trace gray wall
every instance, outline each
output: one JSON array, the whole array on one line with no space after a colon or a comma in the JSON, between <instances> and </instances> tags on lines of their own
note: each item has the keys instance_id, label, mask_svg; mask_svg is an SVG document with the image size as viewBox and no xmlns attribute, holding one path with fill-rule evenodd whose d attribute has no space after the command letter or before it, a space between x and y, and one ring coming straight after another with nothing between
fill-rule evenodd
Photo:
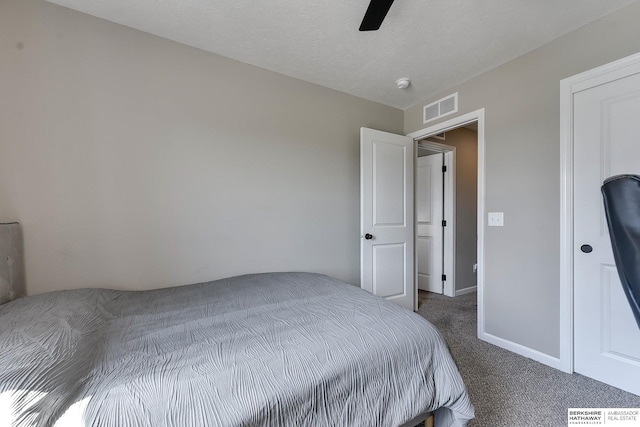
<instances>
[{"instance_id":1,"label":"gray wall","mask_svg":"<svg viewBox=\"0 0 640 427\"><path fill-rule=\"evenodd\" d=\"M359 284L359 127L365 126L402 134L404 112L240 63L37 0L0 0L0 221L21 221L25 238L27 292L33 294L60 289L104 286L128 289L144 289L203 281L243 273L279 270L301 270L325 273Z\"/></svg>"},{"instance_id":2,"label":"gray wall","mask_svg":"<svg viewBox=\"0 0 640 427\"><path fill-rule=\"evenodd\" d=\"M460 114L486 107L486 211L504 211L505 227L485 227L485 332L555 357L559 356L559 205L560 198L559 149L559 83L561 79L640 51L640 3L637 2L568 34L542 47L467 82L446 90L405 111L405 134L427 127L421 121L422 106L455 91L459 92Z\"/></svg>"}]
</instances>

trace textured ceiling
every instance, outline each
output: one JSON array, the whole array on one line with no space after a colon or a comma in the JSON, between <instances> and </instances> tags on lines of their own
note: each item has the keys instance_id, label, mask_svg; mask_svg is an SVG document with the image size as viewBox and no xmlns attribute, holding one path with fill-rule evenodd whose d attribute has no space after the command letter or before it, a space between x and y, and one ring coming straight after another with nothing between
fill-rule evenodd
<instances>
[{"instance_id":1,"label":"textured ceiling","mask_svg":"<svg viewBox=\"0 0 640 427\"><path fill-rule=\"evenodd\" d=\"M47 0L53 3L244 62L394 107L404 109L423 101L447 88L462 82L538 47L547 42L636 0L397 0L392 6L380 30L373 32L359 32L358 28L370 0L272 0L267 2L251 0ZM403 91L396 88L395 81L401 77L411 77L412 85Z\"/></svg>"}]
</instances>

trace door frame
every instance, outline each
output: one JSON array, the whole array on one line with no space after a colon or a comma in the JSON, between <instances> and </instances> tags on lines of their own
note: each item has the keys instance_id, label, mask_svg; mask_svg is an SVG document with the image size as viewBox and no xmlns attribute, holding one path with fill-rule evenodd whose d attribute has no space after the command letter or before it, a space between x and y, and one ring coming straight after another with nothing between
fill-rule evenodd
<instances>
[{"instance_id":1,"label":"door frame","mask_svg":"<svg viewBox=\"0 0 640 427\"><path fill-rule=\"evenodd\" d=\"M574 373L574 317L573 306L574 302L573 249L573 228L574 206L573 176L574 170L573 157L574 153L573 134L573 94L610 81L616 78L622 78L637 71L640 66L640 52L564 79L560 83L560 344L559 369L568 373Z\"/></svg>"},{"instance_id":2,"label":"door frame","mask_svg":"<svg viewBox=\"0 0 640 427\"><path fill-rule=\"evenodd\" d=\"M485 109L483 108L447 120L408 134L407 136L412 137L416 144L420 140L432 135L448 131L475 122L478 124L477 141L478 166L477 185L477 275L477 334L479 338L487 341L491 339L485 332L484 299L484 240L485 230L484 226L485 196ZM416 294L416 306L417 304L417 286L414 286Z\"/></svg>"},{"instance_id":3,"label":"door frame","mask_svg":"<svg viewBox=\"0 0 640 427\"><path fill-rule=\"evenodd\" d=\"M418 148L424 148L436 152L444 154L444 162L448 172L445 176L444 208L445 216L442 218L447 221L447 225L444 230L443 235L443 243L444 247L443 256L443 261L444 269L443 274L447 274L447 279L444 283L443 288L443 292L444 296L455 297L455 234L456 224L455 205L456 183L455 179L456 157L456 147L432 141L418 140L416 144L416 160L418 157ZM415 275L416 289L418 284L417 265L417 247L414 252L416 259L415 265L416 271ZM414 213L415 224L414 228L417 234L417 213ZM417 181L413 188L417 191Z\"/></svg>"}]
</instances>

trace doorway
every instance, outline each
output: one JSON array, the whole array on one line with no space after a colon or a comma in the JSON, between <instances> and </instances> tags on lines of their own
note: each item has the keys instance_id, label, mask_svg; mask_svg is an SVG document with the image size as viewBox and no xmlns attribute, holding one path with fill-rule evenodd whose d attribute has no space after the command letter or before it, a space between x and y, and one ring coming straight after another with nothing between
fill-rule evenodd
<instances>
[{"instance_id":1,"label":"doorway","mask_svg":"<svg viewBox=\"0 0 640 427\"><path fill-rule=\"evenodd\" d=\"M453 267L450 267L453 275L450 282L451 290L444 295L454 296L477 291L477 299L478 337L486 341L484 329L484 312L483 293L484 275L483 271L484 259L484 188L485 184L484 175L484 153L485 149L484 128L484 109L480 109L409 134L414 140L417 148L421 146L428 149L442 145L448 145L452 139L447 140L447 132L452 132L457 129L473 129L476 135L474 171L475 183L471 191L475 196L475 209L455 203L451 212L454 217L451 230L452 236L451 248L460 250L461 245L455 245L458 240L466 234L471 235L473 251L471 256L475 262L469 262L467 257L463 262L459 253L451 257ZM449 151L450 155L456 154L456 169L460 170L461 161L460 151L456 146L456 150ZM452 173L454 195L460 192L459 184ZM472 280L461 278L462 274L456 275L456 271L463 272L472 275ZM416 282L415 291L416 310L418 305L418 288ZM470 222L473 224L472 231L462 228ZM461 209L466 214L464 220L459 220ZM461 246L468 249L468 243ZM466 162L464 170L469 168ZM443 132L445 139L441 139Z\"/></svg>"},{"instance_id":2,"label":"doorway","mask_svg":"<svg viewBox=\"0 0 640 427\"><path fill-rule=\"evenodd\" d=\"M426 290L452 297L477 291L477 180L478 139L477 132L477 122L473 122L449 130L432 137L418 141L418 166L433 156L433 152L439 153L443 177L442 182L443 190L439 193L421 187L420 172L416 173L416 212L417 224L416 251L418 258L418 286L421 278L421 265L425 264L421 251L425 228L421 221L420 195L424 196L425 192L441 197L443 210L442 221L438 230L443 234L441 250L444 254L442 261L442 288L444 292L431 289ZM432 256L432 260L438 260L438 256ZM436 200L432 204L437 206Z\"/></svg>"}]
</instances>

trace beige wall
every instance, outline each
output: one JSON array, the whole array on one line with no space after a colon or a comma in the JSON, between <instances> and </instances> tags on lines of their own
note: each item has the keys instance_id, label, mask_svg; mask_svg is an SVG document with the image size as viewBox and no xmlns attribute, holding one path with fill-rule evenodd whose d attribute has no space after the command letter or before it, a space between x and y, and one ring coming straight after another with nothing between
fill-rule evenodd
<instances>
[{"instance_id":1,"label":"beige wall","mask_svg":"<svg viewBox=\"0 0 640 427\"><path fill-rule=\"evenodd\" d=\"M359 129L362 125L401 134L404 112L237 62L40 1L28 0L0 0L0 221L20 221L24 226L27 286L30 294L66 288L107 286L128 289L143 289L204 281L242 273L279 270L301 270L325 273L359 284Z\"/></svg>"},{"instance_id":2,"label":"beige wall","mask_svg":"<svg viewBox=\"0 0 640 427\"><path fill-rule=\"evenodd\" d=\"M403 131L403 112L240 63L35 0L0 0L0 221L21 221L24 227L28 292L32 294L54 289L100 286L140 289L194 282L254 271L277 270L317 270L357 284L359 267L359 126L365 126L398 133ZM486 228L485 277L486 332L557 358L559 349L559 79L640 51L640 3L635 3L517 59L425 101L404 113L404 133L427 127L420 120L422 105L458 90L461 114L486 107L486 211L505 211L505 228Z\"/></svg>"},{"instance_id":3,"label":"beige wall","mask_svg":"<svg viewBox=\"0 0 640 427\"><path fill-rule=\"evenodd\" d=\"M486 107L486 164L486 211L504 211L505 227L485 227L485 331L498 337L530 348L552 357L559 357L559 212L560 191L559 136L560 132L559 83L561 79L640 51L640 1L566 35L534 51L458 86L444 91L405 112L405 133L426 127L421 120L422 107L430 102L455 91L459 92L460 114Z\"/></svg>"}]
</instances>

